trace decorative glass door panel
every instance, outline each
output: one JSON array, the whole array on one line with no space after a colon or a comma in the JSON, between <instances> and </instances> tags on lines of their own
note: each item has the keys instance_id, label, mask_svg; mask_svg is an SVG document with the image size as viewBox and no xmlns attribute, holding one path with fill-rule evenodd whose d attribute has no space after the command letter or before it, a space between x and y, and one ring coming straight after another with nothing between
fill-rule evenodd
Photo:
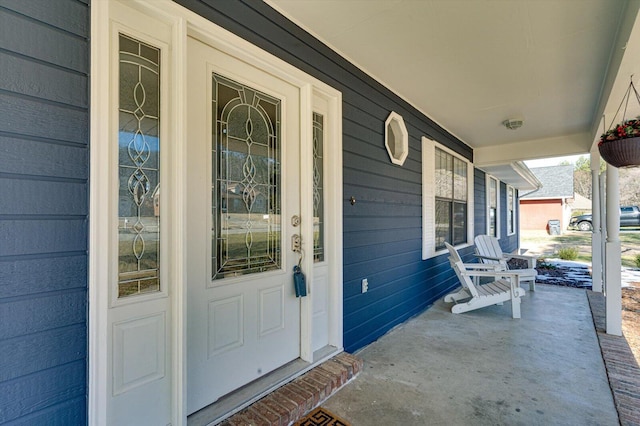
<instances>
[{"instance_id":1,"label":"decorative glass door panel","mask_svg":"<svg viewBox=\"0 0 640 426\"><path fill-rule=\"evenodd\" d=\"M212 280L281 268L280 195L280 100L214 73L213 78L213 104L214 120L212 203L213 224L212 235Z\"/></svg>"},{"instance_id":2,"label":"decorative glass door panel","mask_svg":"<svg viewBox=\"0 0 640 426\"><path fill-rule=\"evenodd\" d=\"M159 213L160 179L160 142L159 137L160 105L160 50L156 48L124 35L120 33L119 38L119 148L119 156L118 247L119 259L118 298L160 290L159 266L160 252Z\"/></svg>"},{"instance_id":3,"label":"decorative glass door panel","mask_svg":"<svg viewBox=\"0 0 640 426\"><path fill-rule=\"evenodd\" d=\"M300 214L300 89L284 80L192 38L188 42L187 127L187 240L187 406L190 413L286 364L300 356L300 301L295 297L292 274L298 258L289 245L292 236L300 230L292 224L291 217Z\"/></svg>"},{"instance_id":4,"label":"decorative glass door panel","mask_svg":"<svg viewBox=\"0 0 640 426\"><path fill-rule=\"evenodd\" d=\"M313 115L313 186L314 244L314 262L324 262L324 190L323 186L324 174L323 170L324 166L324 118L322 114L314 112Z\"/></svg>"}]
</instances>

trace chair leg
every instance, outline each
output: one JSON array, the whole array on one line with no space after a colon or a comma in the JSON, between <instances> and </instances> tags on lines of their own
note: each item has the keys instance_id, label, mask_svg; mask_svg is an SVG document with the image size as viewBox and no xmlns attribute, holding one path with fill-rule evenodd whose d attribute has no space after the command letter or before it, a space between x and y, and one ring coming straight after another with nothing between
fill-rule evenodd
<instances>
[{"instance_id":1,"label":"chair leg","mask_svg":"<svg viewBox=\"0 0 640 426\"><path fill-rule=\"evenodd\" d=\"M520 297L511 296L513 297L511 299L512 317L517 319L521 318L520 304L521 302Z\"/></svg>"}]
</instances>

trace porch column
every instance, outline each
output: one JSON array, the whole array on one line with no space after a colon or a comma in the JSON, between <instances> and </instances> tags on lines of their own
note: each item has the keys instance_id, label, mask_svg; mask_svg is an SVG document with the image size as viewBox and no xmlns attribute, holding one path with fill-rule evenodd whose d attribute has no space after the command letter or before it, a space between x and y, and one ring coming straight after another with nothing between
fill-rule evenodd
<instances>
[{"instance_id":1,"label":"porch column","mask_svg":"<svg viewBox=\"0 0 640 426\"><path fill-rule=\"evenodd\" d=\"M600 181L599 169L600 161L599 151L591 152L590 162L591 164L592 186L592 223L593 227L592 240L592 291L601 293L603 291L602 278L603 263L602 250L602 242L601 219L600 210L601 212Z\"/></svg>"},{"instance_id":2,"label":"porch column","mask_svg":"<svg viewBox=\"0 0 640 426\"><path fill-rule=\"evenodd\" d=\"M619 237L620 221L619 196L619 177L617 168L607 165L606 172L606 226L605 265L606 311L606 330L607 334L622 336L621 296L621 245Z\"/></svg>"},{"instance_id":3,"label":"porch column","mask_svg":"<svg viewBox=\"0 0 640 426\"><path fill-rule=\"evenodd\" d=\"M606 293L606 276L604 270L606 263L605 248L607 231L606 216L606 176L605 172L601 172L599 176L599 183L600 205L600 209L599 207L601 222L600 220L601 236L601 244L600 248L601 258L601 265L602 269L601 275L602 281L602 287L603 293Z\"/></svg>"}]
</instances>

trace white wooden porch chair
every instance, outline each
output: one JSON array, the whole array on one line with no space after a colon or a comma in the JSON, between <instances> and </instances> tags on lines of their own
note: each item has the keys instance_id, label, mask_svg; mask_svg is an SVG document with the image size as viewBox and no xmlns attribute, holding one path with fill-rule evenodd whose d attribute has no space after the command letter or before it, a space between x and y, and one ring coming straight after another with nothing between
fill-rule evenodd
<instances>
[{"instance_id":1,"label":"white wooden porch chair","mask_svg":"<svg viewBox=\"0 0 640 426\"><path fill-rule=\"evenodd\" d=\"M449 303L454 301L455 305L451 309L452 313L461 313L501 303L511 300L512 318L521 318L520 302L522 297L526 294L519 284L520 276L518 272L494 270L494 265L469 263L465 264L454 247L445 242L445 244L450 253L449 261L462 285L462 289L444 296L444 301ZM474 277L490 277L494 279L490 282L478 285L474 283Z\"/></svg>"},{"instance_id":2,"label":"white wooden porch chair","mask_svg":"<svg viewBox=\"0 0 640 426\"><path fill-rule=\"evenodd\" d=\"M487 235L477 235L474 240L476 248L476 255L483 263L497 265L499 270L505 271L510 270L508 263L508 259L518 259L527 261L527 268L521 269L510 269L520 273L520 282L529 282L529 287L530 291L535 291L535 281L537 274L536 267L536 258L532 256L503 253L497 238Z\"/></svg>"}]
</instances>

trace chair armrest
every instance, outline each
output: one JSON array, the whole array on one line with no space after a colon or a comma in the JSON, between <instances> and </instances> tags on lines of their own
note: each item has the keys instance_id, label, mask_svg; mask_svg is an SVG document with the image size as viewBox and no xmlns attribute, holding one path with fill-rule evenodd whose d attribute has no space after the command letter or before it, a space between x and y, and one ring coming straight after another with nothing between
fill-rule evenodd
<instances>
[{"instance_id":1,"label":"chair armrest","mask_svg":"<svg viewBox=\"0 0 640 426\"><path fill-rule=\"evenodd\" d=\"M502 278L512 278L519 279L521 273L514 271L508 270L510 271L480 270L467 270L463 273L470 276L483 277L493 277L497 279Z\"/></svg>"},{"instance_id":2,"label":"chair armrest","mask_svg":"<svg viewBox=\"0 0 640 426\"><path fill-rule=\"evenodd\" d=\"M500 265L495 264L469 263L464 263L463 266L468 270L472 270L480 272L484 270L484 271L488 271L492 273L493 274L495 274L495 272L500 270Z\"/></svg>"},{"instance_id":3,"label":"chair armrest","mask_svg":"<svg viewBox=\"0 0 640 426\"><path fill-rule=\"evenodd\" d=\"M479 254L475 254L475 256L481 259L485 259L489 260L500 261L504 259L502 258L494 257L481 255Z\"/></svg>"}]
</instances>

